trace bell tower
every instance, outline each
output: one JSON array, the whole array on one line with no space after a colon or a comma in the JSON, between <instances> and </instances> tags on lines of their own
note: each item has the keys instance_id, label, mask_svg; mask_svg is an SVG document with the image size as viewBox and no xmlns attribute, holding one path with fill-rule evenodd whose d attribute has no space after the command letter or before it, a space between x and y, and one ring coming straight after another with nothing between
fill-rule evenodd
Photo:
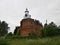
<instances>
[{"instance_id":1,"label":"bell tower","mask_svg":"<svg viewBox=\"0 0 60 45\"><path fill-rule=\"evenodd\" d=\"M24 19L31 18L31 15L29 15L29 12L27 8L26 9Z\"/></svg>"}]
</instances>

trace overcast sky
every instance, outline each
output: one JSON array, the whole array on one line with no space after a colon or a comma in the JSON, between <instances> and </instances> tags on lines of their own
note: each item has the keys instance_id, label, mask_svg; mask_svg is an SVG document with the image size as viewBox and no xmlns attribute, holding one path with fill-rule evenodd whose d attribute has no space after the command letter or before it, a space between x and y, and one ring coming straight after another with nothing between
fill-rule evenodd
<instances>
[{"instance_id":1,"label":"overcast sky","mask_svg":"<svg viewBox=\"0 0 60 45\"><path fill-rule=\"evenodd\" d=\"M33 19L37 19L38 20L44 24L46 22L46 18L49 24L51 21L52 21L56 23L58 25L60 25L60 0L0 0L0 20L5 21L9 24L10 30L12 33L14 31L15 27L20 25L20 22L23 18L25 13L24 12L26 8L28 8L30 12L30 14Z\"/></svg>"}]
</instances>

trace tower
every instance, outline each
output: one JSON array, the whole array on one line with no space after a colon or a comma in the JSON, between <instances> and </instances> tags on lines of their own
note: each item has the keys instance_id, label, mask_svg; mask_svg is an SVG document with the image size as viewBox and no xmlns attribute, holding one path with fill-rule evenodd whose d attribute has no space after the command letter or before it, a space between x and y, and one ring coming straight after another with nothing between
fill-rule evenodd
<instances>
[{"instance_id":1,"label":"tower","mask_svg":"<svg viewBox=\"0 0 60 45\"><path fill-rule=\"evenodd\" d=\"M29 15L29 12L27 8L26 9L24 19L31 18L31 15Z\"/></svg>"},{"instance_id":2,"label":"tower","mask_svg":"<svg viewBox=\"0 0 60 45\"><path fill-rule=\"evenodd\" d=\"M19 31L17 31L19 35L20 33L20 36L28 36L32 34L33 32L36 36L40 36L42 34L41 30L43 29L43 25L40 23L37 24L35 20L36 19L32 19L30 14L29 13L28 9L26 8L25 14L24 17L20 22L20 26L16 28L19 28L17 30Z\"/></svg>"}]
</instances>

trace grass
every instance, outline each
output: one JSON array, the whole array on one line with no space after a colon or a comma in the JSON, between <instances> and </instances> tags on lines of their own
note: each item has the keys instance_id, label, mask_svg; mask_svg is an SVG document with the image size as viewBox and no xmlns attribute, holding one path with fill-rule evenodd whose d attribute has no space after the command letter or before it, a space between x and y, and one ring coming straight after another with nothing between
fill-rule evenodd
<instances>
[{"instance_id":1,"label":"grass","mask_svg":"<svg viewBox=\"0 0 60 45\"><path fill-rule=\"evenodd\" d=\"M0 45L60 45L60 36L56 36L52 37L48 37L42 38L40 39L41 38L35 39L0 39Z\"/></svg>"}]
</instances>

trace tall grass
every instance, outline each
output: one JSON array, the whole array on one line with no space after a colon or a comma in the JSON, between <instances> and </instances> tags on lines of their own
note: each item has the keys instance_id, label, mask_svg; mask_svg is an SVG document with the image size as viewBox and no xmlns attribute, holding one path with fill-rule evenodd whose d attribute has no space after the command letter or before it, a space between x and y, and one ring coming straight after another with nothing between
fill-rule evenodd
<instances>
[{"instance_id":1,"label":"tall grass","mask_svg":"<svg viewBox=\"0 0 60 45\"><path fill-rule=\"evenodd\" d=\"M1 38L0 41L0 45L8 45L7 41L6 40Z\"/></svg>"},{"instance_id":2,"label":"tall grass","mask_svg":"<svg viewBox=\"0 0 60 45\"><path fill-rule=\"evenodd\" d=\"M48 37L35 39L0 39L0 45L60 45L60 36L55 36L53 37Z\"/></svg>"}]
</instances>

